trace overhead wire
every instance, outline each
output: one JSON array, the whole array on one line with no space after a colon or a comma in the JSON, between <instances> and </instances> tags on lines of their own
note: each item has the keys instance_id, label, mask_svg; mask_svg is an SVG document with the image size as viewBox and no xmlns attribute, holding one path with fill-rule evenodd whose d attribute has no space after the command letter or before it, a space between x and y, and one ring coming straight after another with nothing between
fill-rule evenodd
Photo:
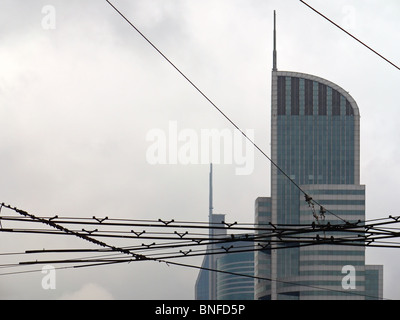
<instances>
[{"instance_id":1,"label":"overhead wire","mask_svg":"<svg viewBox=\"0 0 400 320\"><path fill-rule=\"evenodd\" d=\"M159 262L163 262L169 265L173 265L182 267L191 268L208 271L231 275L236 276L250 278L258 280L262 280L292 285L296 287L301 287L310 288L321 291L335 292L347 295L351 295L371 298L383 300L390 300L383 298L379 297L362 293L351 291L340 290L331 288L307 284L294 282L278 279L271 278L252 275L240 273L233 272L225 270L221 270L199 266L171 261L166 260L162 260Z\"/></svg>"},{"instance_id":2,"label":"overhead wire","mask_svg":"<svg viewBox=\"0 0 400 320\"><path fill-rule=\"evenodd\" d=\"M139 34L181 74L193 87L225 117L236 129L240 131L243 136L259 151L287 178L305 195L306 199L310 196L292 179L257 145L219 108L184 74L146 37L113 5L107 0L106 1L139 33ZM59 220L57 224L49 219L41 218L31 215L24 211L16 209L15 211L25 217L28 216L31 220L44 223L62 231L67 234L71 234L77 236L95 244L107 247L113 252L118 251L122 254L132 254L130 251L109 245L103 242L101 242L87 235L83 235L76 231L61 226ZM105 263L113 263L122 262L119 260L87 260L89 261L82 260L82 262ZM132 256L138 260L147 260L147 257L133 254ZM75 263L79 260L69 259L71 260L65 260L64 263ZM158 261L182 266L184 264L175 263L168 261ZM344 222L348 222L335 214L330 212L336 217ZM36 230L39 232L49 232L51 231ZM319 205L317 201L311 199L315 204ZM18 221L31 221L28 219L25 220L21 219ZM6 206L2 203L0 209ZM108 231L108 233L116 232L118 231ZM57 259L52 262L57 263ZM267 279L270 281L275 281L272 279ZM66 223L75 223L70 221ZM29 231L34 232L35 230L31 230ZM174 238L174 240L180 240L175 238ZM215 271L220 272L217 270L210 270ZM164 226L168 228L168 225ZM253 228L251 229L255 230L257 229ZM133 259L129 260L133 262ZM197 268L199 267L193 266L191 266ZM296 285L300 285L297 282ZM390 234L387 235L389 238ZM1 224L2 219L0 219ZM300 0L301 2L305 2Z\"/></svg>"},{"instance_id":3,"label":"overhead wire","mask_svg":"<svg viewBox=\"0 0 400 320\"><path fill-rule=\"evenodd\" d=\"M153 232L154 236L148 237L148 239L157 240L174 240L173 242L145 244L130 247L128 251L132 252L134 250L136 252L150 250L154 251L159 250L175 249L181 247L206 246L241 241L263 241L280 243L299 242L315 242L316 237L312 236L306 237L307 233L314 234L320 232L349 233L350 237L339 236L335 235L334 244L367 241L368 245L373 241L381 240L387 238L392 238L399 235L400 233L396 233L391 230L386 230L376 226L398 223L396 219L389 219L389 220L373 224L373 225L356 224L350 225L346 224L342 225L317 225L299 228L283 228L275 226L272 228L267 228L270 233L238 234L225 235L218 238L193 238L189 232L180 234L175 231L174 233L180 235L184 235L188 234L188 237L184 237L177 238L174 234L170 234L174 237L157 237L158 232ZM113 230L111 231L104 231L107 233L92 232L91 235L97 237L121 238L137 239L144 240L144 238L128 236L120 236L111 233L118 231ZM30 229L0 229L0 231L7 232L21 232L54 233L54 231ZM280 240L271 241L272 237L278 237ZM78 234L78 231L69 229L69 231ZM166 224L157 227L166 227ZM181 240L178 245L176 240ZM37 222L43 222L39 220L34 220ZM130 232L125 231L126 235ZM354 232L355 236L350 235ZM118 232L124 233L123 230Z\"/></svg>"},{"instance_id":4,"label":"overhead wire","mask_svg":"<svg viewBox=\"0 0 400 320\"><path fill-rule=\"evenodd\" d=\"M14 210L17 213L23 216L28 217L35 221L48 225L67 234L70 234L87 241L103 247L107 247L113 250L117 251L121 251L122 253L126 253L132 256L137 259L141 259L146 258L140 255L137 255L128 251L124 251L124 250L110 245L106 243L93 238L85 234L78 233L73 231L58 224L54 222L50 219L45 219L37 217L36 216L25 211L19 209L15 207L13 208L9 205L2 203L1 205L2 207Z\"/></svg>"},{"instance_id":5,"label":"overhead wire","mask_svg":"<svg viewBox=\"0 0 400 320\"><path fill-rule=\"evenodd\" d=\"M400 67L395 64L391 61L383 56L383 55L379 53L363 42L358 38L330 19L325 15L320 12L304 1L302 0L298 0L302 3L318 14L339 29L358 42L368 49L381 58L393 66L400 71Z\"/></svg>"},{"instance_id":6,"label":"overhead wire","mask_svg":"<svg viewBox=\"0 0 400 320\"><path fill-rule=\"evenodd\" d=\"M135 261L156 261L165 263L168 265L173 265L204 269L204 268L192 265L171 261L170 259L186 257L190 257L190 255L177 255L173 256L155 257L146 256L146 259L133 259L130 251L126 248L121 248L108 245L106 248L98 249L94 251L104 253L99 256L68 259L44 260L26 261L20 262L19 266L24 266L48 263L61 264L74 264L74 268L115 264L116 263L123 263ZM263 247L255 249L255 246L247 246L229 247L232 251L227 250L220 252L210 250L196 251L206 254L226 254L266 250L279 249L271 246L267 248ZM16 212L30 218L43 223L48 224L48 220L39 219L35 216L24 211L3 204L3 206ZM315 245L329 243L324 240L317 242L313 241L306 243L304 239L294 239L294 246ZM328 290L339 291L328 288L324 288L319 286L312 286L294 282L291 285L310 287L321 290ZM378 225L391 224L400 222L398 219L390 219L389 221L377 223ZM25 271L0 273L0 275L9 275L30 272L34 272L31 270ZM275 280L271 278L266 278L251 276L253 279L261 279L271 281L275 281L288 283L287 281ZM35 250L37 251L28 251L25 253L43 253L47 251ZM65 228L57 224L57 230L65 232ZM355 228L366 227L344 224L349 228ZM215 269L207 269L211 271L227 273L228 272ZM250 276L239 273L231 273L229 274L240 276ZM287 245L279 247L280 249L292 247ZM70 251L76 253L78 250L69 250L65 249L64 252ZM77 236L70 229L68 234ZM106 251L110 252L113 255L105 255ZM339 241L347 241L348 239L344 238ZM15 267L15 264L4 267ZM337 231L337 226L331 230ZM301 235L305 230L301 229L300 231ZM87 250L81 249L81 252L87 252ZM59 249L52 251L60 253ZM366 226L371 229L375 226ZM94 241L93 243L97 244L102 243ZM323 229L318 227L318 232ZM131 258L126 258L127 253ZM363 241L357 238L356 241ZM231 237L230 241L235 241ZM364 293L359 295L365 296ZM315 225L312 227L315 229ZM291 228L289 231L293 231ZM349 239L353 241L355 239ZM49 250L48 253L52 252ZM340 292L345 292L340 290Z\"/></svg>"},{"instance_id":7,"label":"overhead wire","mask_svg":"<svg viewBox=\"0 0 400 320\"><path fill-rule=\"evenodd\" d=\"M182 267L191 268L226 274L234 276L243 277L273 282L277 282L281 283L288 284L298 287L303 287L310 288L321 291L335 292L348 295L353 295L372 298L376 299L389 300L384 298L374 296L356 292L350 291L339 290L326 287L305 284L276 279L234 272L203 267L190 264L186 264L168 260L154 260L167 265L173 265ZM147 261L145 260L124 259L126 260L103 261L103 262L88 261L88 263L84 265L79 265L58 267L54 267L54 270L73 269L100 266L117 264L124 263L129 263L133 261ZM32 270L16 271L0 273L0 276L22 274L38 272L42 272L42 269L36 269ZM52 263L57 263L57 260Z\"/></svg>"},{"instance_id":8,"label":"overhead wire","mask_svg":"<svg viewBox=\"0 0 400 320\"><path fill-rule=\"evenodd\" d=\"M293 179L265 152L225 113L187 76L146 36L119 10L108 0L105 1L129 24L143 39L165 59L186 81L218 111L235 129L239 131L242 136L256 149L283 175L305 196L306 201L310 202L311 201L318 205L322 207L320 204L309 196L294 179ZM345 220L330 210L326 210L326 212L331 214L344 222L347 222Z\"/></svg>"},{"instance_id":9,"label":"overhead wire","mask_svg":"<svg viewBox=\"0 0 400 320\"><path fill-rule=\"evenodd\" d=\"M121 248L127 252L146 253L146 259L152 259L155 257L172 258L187 257L212 254L223 254L229 252L222 245L225 243L234 243L240 241L246 241L254 243L250 246L232 246L228 248L234 251L254 251L265 250L268 244L272 246L267 249L281 249L320 244L365 246L365 241L368 241L367 245L372 246L388 247L390 245L379 243L375 240L394 237L393 232L388 233L381 229L377 232L371 232L372 226L352 226L344 225L339 228L335 226L329 230L320 226L316 230L315 227L308 230L302 229L298 229L294 232L293 228L287 229L287 234L281 232L279 240L271 239L273 234L256 234L242 238L230 236L218 239L209 239L209 242L203 242L203 246L209 247L210 243L214 245L214 249L209 249L182 251L170 251L182 247L201 247L200 243L193 243L189 238L183 245L177 245L176 241L172 243L155 243L148 245L142 245L126 247ZM319 238L315 236L296 236L296 234L304 235L307 232L315 232L338 231L356 232L356 236L329 238ZM360 237L360 233L365 233L361 230L346 230L343 227L360 229L365 227L369 228L369 239ZM32 251L26 253L74 252L78 252L78 250L40 250ZM115 249L107 249L95 250L95 252L103 252L103 257L107 250L115 256ZM396 220L391 220L387 222L391 224L397 222ZM260 248L255 249L254 244L257 242ZM89 252L89 250L82 249L81 252ZM149 251L155 252L149 255ZM220 247L215 247L216 243ZM372 234L376 237L371 238ZM278 246L283 244L287 246ZM379 225L383 225L382 221Z\"/></svg>"}]
</instances>

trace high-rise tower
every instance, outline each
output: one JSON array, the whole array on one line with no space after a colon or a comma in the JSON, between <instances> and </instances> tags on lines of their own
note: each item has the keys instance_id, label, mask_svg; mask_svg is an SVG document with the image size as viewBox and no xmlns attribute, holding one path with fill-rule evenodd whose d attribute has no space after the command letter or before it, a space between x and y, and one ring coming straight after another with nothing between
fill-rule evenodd
<instances>
[{"instance_id":1,"label":"high-rise tower","mask_svg":"<svg viewBox=\"0 0 400 320\"><path fill-rule=\"evenodd\" d=\"M212 164L210 164L209 183L209 243L207 246L207 251L202 263L202 268L199 272L195 287L195 300L254 300L254 282L252 278L254 275L254 253L251 251L243 252L244 248L249 248L249 242L233 242L234 246L229 249L229 253L222 249L225 242L220 243L219 240L227 239L227 229L224 223L225 219L225 215L221 214L215 214L213 211L213 183L212 185L213 175ZM229 273L236 273L247 276L238 276Z\"/></svg>"},{"instance_id":2,"label":"high-rise tower","mask_svg":"<svg viewBox=\"0 0 400 320\"><path fill-rule=\"evenodd\" d=\"M217 273L209 271L206 269L217 270L217 255L209 254L217 249L216 244L209 244L207 247L207 253L203 260L202 267L204 269L199 272L195 287L195 300L217 300ZM209 239L218 239L218 237L224 237L227 233L222 222L225 220L225 215L221 214L214 214L213 209L213 181L212 183L213 175L212 164L210 164L209 179ZM213 228L217 226L221 227L219 229Z\"/></svg>"},{"instance_id":3,"label":"high-rise tower","mask_svg":"<svg viewBox=\"0 0 400 320\"><path fill-rule=\"evenodd\" d=\"M355 101L346 90L327 80L305 73L278 71L277 64L276 31L276 16L274 11L274 39L271 100L271 158L298 186L325 208L336 215L326 215L325 223L340 223L340 217L350 222L365 221L365 186L360 184L360 118L359 109ZM367 276L369 267L365 265L365 247L354 247L321 245L277 250L267 250L256 254L256 275L271 277L275 281L259 281L256 285L256 299L363 299L368 288ZM271 168L271 198L260 198L259 202L268 203L268 209L261 215L258 204L256 211L256 222L268 219L274 224L312 224L314 218L308 205L304 200L304 196L295 185L274 166ZM354 273L354 287L344 287L342 281L349 267Z\"/></svg>"}]
</instances>

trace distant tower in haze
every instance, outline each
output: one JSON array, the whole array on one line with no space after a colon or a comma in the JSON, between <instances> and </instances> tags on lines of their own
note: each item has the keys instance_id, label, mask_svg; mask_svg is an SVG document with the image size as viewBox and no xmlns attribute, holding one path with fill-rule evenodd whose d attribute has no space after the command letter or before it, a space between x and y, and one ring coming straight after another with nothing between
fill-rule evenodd
<instances>
[{"instance_id":1,"label":"distant tower in haze","mask_svg":"<svg viewBox=\"0 0 400 320\"><path fill-rule=\"evenodd\" d=\"M213 179L212 164L210 164L209 185L209 237L212 243L207 246L207 251L202 263L202 267L206 269L217 270L241 274L250 276L254 276L254 254L252 251L246 252L234 252L249 246L247 242L232 242L233 247L229 251L229 253L222 253L221 246L225 245L217 242L218 239L227 238L227 229L224 223L225 219L225 215L221 214L214 214L213 209ZM195 300L254 300L254 280L250 277L237 276L225 273L205 270L204 269L199 271L195 287Z\"/></svg>"},{"instance_id":2,"label":"distant tower in haze","mask_svg":"<svg viewBox=\"0 0 400 320\"><path fill-rule=\"evenodd\" d=\"M200 270L196 281L195 290L195 300L217 300L217 287L216 283L217 279L217 273L206 270ZM211 228L217 226L224 227L223 221L225 221L225 215L221 214L213 214L213 184L212 177L213 179L212 164L210 164L209 181L209 239L214 239L220 237L226 236L227 233L225 228L218 228L220 229ZM207 251L202 264L203 268L214 270L217 269L217 255L211 254L216 248L216 244L207 245Z\"/></svg>"}]
</instances>

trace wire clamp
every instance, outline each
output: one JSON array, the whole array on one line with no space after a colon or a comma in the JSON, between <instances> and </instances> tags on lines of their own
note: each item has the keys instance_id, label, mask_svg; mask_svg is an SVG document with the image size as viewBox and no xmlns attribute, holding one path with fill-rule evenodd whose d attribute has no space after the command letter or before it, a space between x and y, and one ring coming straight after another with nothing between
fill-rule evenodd
<instances>
[{"instance_id":1,"label":"wire clamp","mask_svg":"<svg viewBox=\"0 0 400 320\"><path fill-rule=\"evenodd\" d=\"M234 247L233 245L231 246L227 248L226 249L223 245L221 248L225 250L225 252L230 252L228 251Z\"/></svg>"},{"instance_id":2,"label":"wire clamp","mask_svg":"<svg viewBox=\"0 0 400 320\"><path fill-rule=\"evenodd\" d=\"M109 218L107 217L103 218L103 219L95 217L94 215L92 218L99 222L100 223L101 223L106 220Z\"/></svg>"},{"instance_id":3,"label":"wire clamp","mask_svg":"<svg viewBox=\"0 0 400 320\"><path fill-rule=\"evenodd\" d=\"M191 248L190 250L185 252L181 250L180 249L180 253L181 253L185 256L186 256L191 252L192 252Z\"/></svg>"},{"instance_id":4,"label":"wire clamp","mask_svg":"<svg viewBox=\"0 0 400 320\"><path fill-rule=\"evenodd\" d=\"M98 231L98 229L93 230L91 231L83 229L82 230L82 231L88 233L90 235L93 233Z\"/></svg>"},{"instance_id":5,"label":"wire clamp","mask_svg":"<svg viewBox=\"0 0 400 320\"><path fill-rule=\"evenodd\" d=\"M142 242L142 246L149 248L152 246L153 246L157 243L153 242L152 244L147 245L143 243Z\"/></svg>"},{"instance_id":6,"label":"wire clamp","mask_svg":"<svg viewBox=\"0 0 400 320\"><path fill-rule=\"evenodd\" d=\"M133 233L138 237L139 237L147 231L143 230L142 232L136 232L133 230L131 230L131 233Z\"/></svg>"},{"instance_id":7,"label":"wire clamp","mask_svg":"<svg viewBox=\"0 0 400 320\"><path fill-rule=\"evenodd\" d=\"M187 230L185 233L181 234L176 231L174 233L180 237L181 239L186 235L188 234Z\"/></svg>"},{"instance_id":8,"label":"wire clamp","mask_svg":"<svg viewBox=\"0 0 400 320\"><path fill-rule=\"evenodd\" d=\"M259 245L263 250L267 249L270 245L270 242L268 242L268 243L264 245L265 244L258 243L258 247Z\"/></svg>"},{"instance_id":9,"label":"wire clamp","mask_svg":"<svg viewBox=\"0 0 400 320\"><path fill-rule=\"evenodd\" d=\"M173 218L171 221L164 221L160 219L158 219L158 221L163 223L163 224L167 226L171 223L175 221L174 220Z\"/></svg>"},{"instance_id":10,"label":"wire clamp","mask_svg":"<svg viewBox=\"0 0 400 320\"><path fill-rule=\"evenodd\" d=\"M389 214L389 218L390 218L396 221L397 223L399 221L400 217L400 216L394 217L390 215Z\"/></svg>"},{"instance_id":11,"label":"wire clamp","mask_svg":"<svg viewBox=\"0 0 400 320\"><path fill-rule=\"evenodd\" d=\"M231 223L226 223L225 221L221 221L221 223L226 225L228 228L228 229L232 227L232 226L237 224L237 222Z\"/></svg>"}]
</instances>

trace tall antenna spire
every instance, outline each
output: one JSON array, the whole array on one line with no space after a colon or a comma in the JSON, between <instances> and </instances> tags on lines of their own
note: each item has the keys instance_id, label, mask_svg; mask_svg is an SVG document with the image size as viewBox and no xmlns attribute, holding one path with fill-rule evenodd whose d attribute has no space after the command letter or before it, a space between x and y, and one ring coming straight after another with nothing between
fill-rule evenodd
<instances>
[{"instance_id":1,"label":"tall antenna spire","mask_svg":"<svg viewBox=\"0 0 400 320\"><path fill-rule=\"evenodd\" d=\"M273 71L277 71L277 59L276 42L276 12L274 9L274 26L273 43Z\"/></svg>"},{"instance_id":2,"label":"tall antenna spire","mask_svg":"<svg viewBox=\"0 0 400 320\"><path fill-rule=\"evenodd\" d=\"M209 183L209 213L210 219L213 213L213 201L212 178L212 163L210 163Z\"/></svg>"}]
</instances>

